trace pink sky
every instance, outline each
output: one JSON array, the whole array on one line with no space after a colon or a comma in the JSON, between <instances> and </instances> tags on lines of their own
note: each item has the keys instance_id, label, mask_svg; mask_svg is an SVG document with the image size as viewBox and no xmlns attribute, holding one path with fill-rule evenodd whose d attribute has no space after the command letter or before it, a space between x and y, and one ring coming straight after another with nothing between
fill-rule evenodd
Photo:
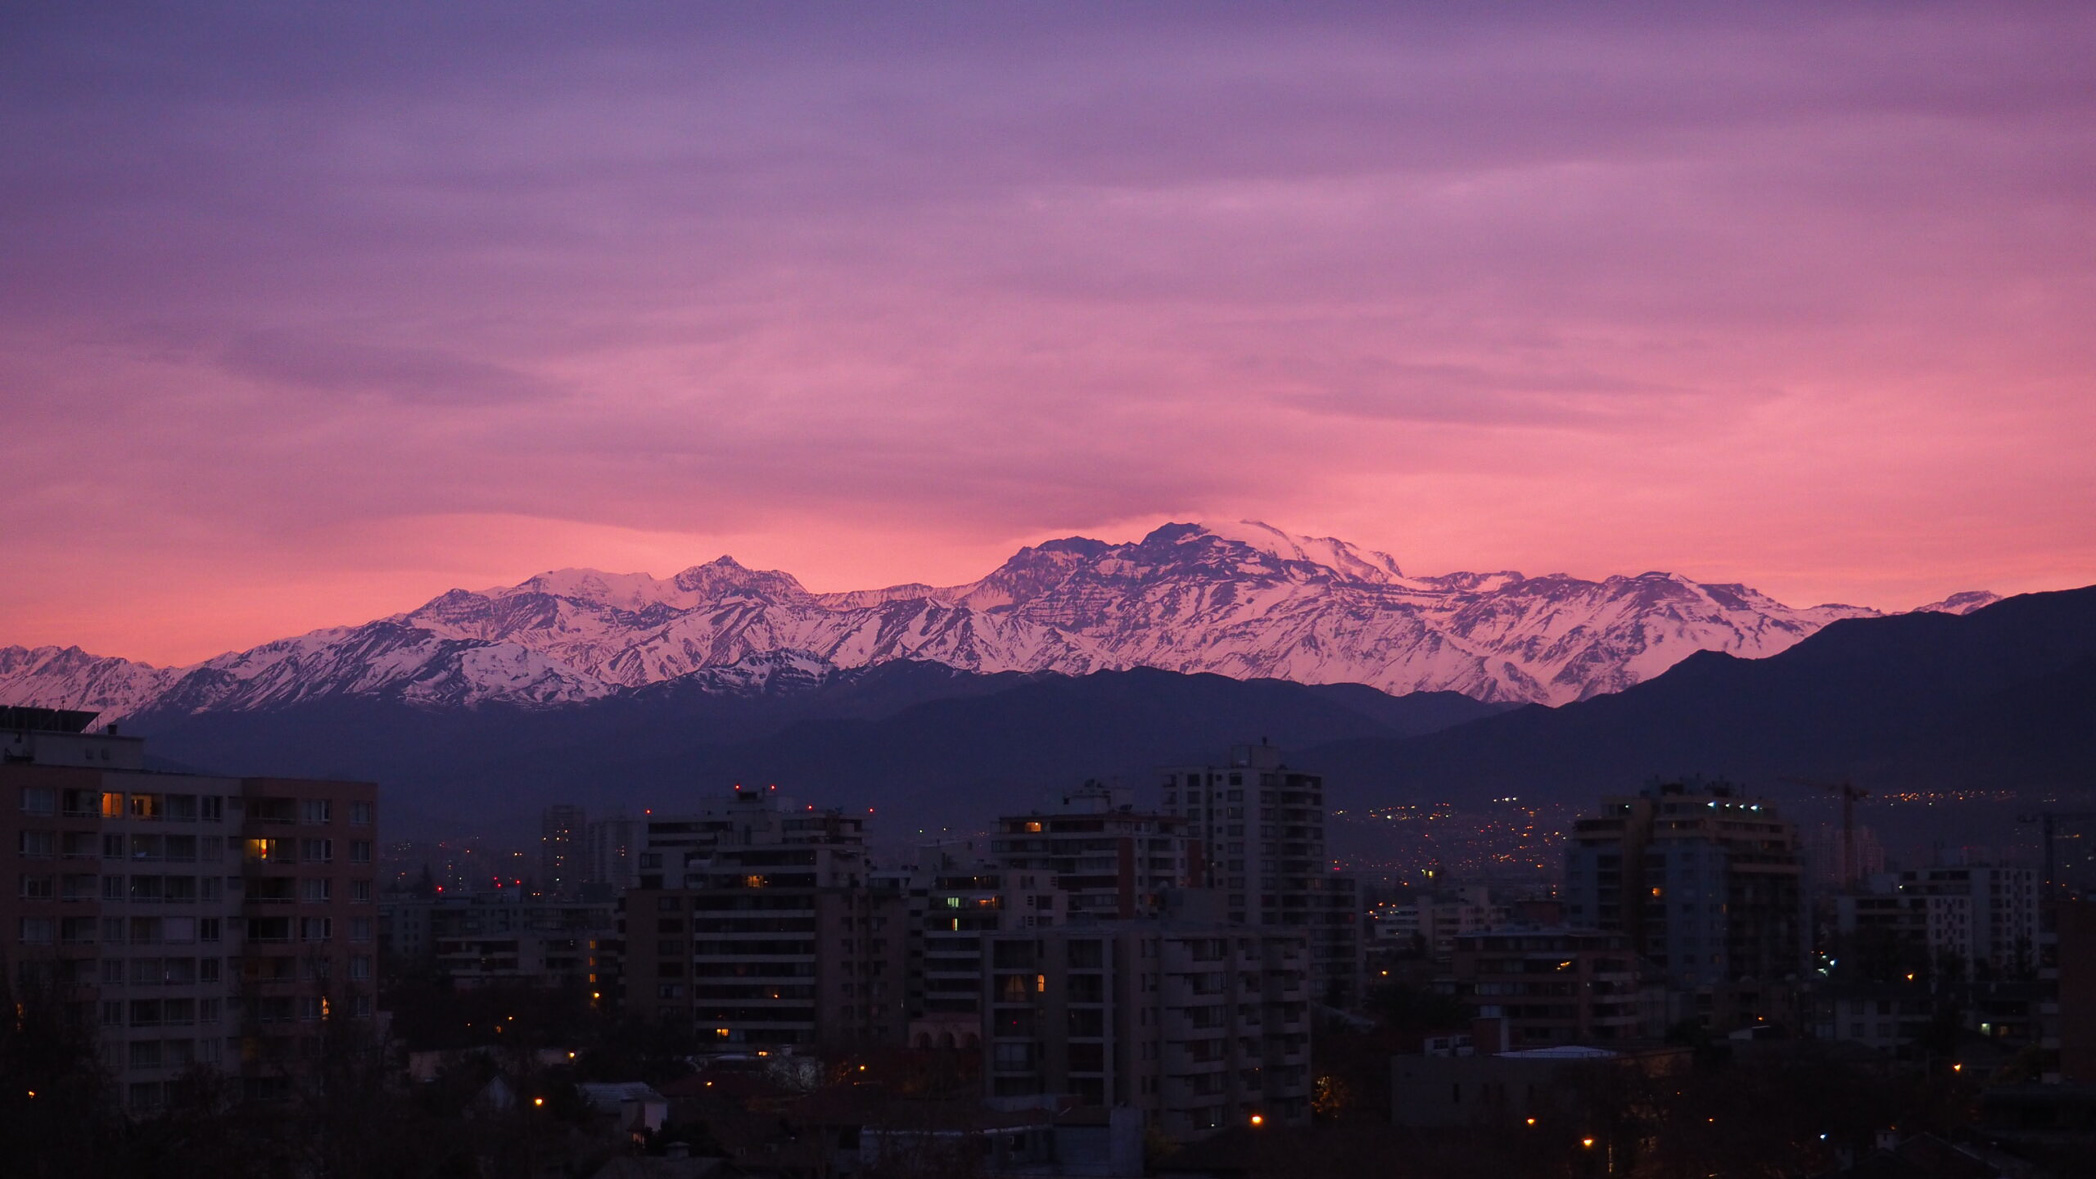
<instances>
[{"instance_id":1,"label":"pink sky","mask_svg":"<svg viewBox=\"0 0 2096 1179\"><path fill-rule=\"evenodd\" d=\"M1460 20L1350 6L953 6L875 18L858 9L534 8L399 5L304 17L231 5L117 19L66 11L0 20L0 639L172 662L407 609L440 592L577 564L666 574L726 552L825 589L977 578L1020 544L1069 533L1124 540L1164 520L1255 518L1392 551L1409 570L1504 569L1597 576L1660 569L1756 586L1784 600L1905 608L1963 588L2028 591L2096 581L2096 87L2096 10L2067 5L1815 5L1685 17L1674 4L1568 19L1556 3Z\"/></svg>"}]
</instances>

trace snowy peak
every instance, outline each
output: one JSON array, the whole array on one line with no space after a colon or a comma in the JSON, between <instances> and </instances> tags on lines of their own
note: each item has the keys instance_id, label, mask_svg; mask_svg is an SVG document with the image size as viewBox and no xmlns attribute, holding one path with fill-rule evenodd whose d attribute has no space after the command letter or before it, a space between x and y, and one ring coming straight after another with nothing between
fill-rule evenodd
<instances>
[{"instance_id":1,"label":"snowy peak","mask_svg":"<svg viewBox=\"0 0 2096 1179\"><path fill-rule=\"evenodd\" d=\"M1987 591L1964 591L1916 608L1915 613L1946 613L1960 615L1969 614L2001 600L2000 595Z\"/></svg>"},{"instance_id":2,"label":"snowy peak","mask_svg":"<svg viewBox=\"0 0 2096 1179\"><path fill-rule=\"evenodd\" d=\"M1404 576L1393 557L1386 553L1358 549L1345 541L1329 537L1316 538L1291 534L1260 521L1240 521L1229 525L1201 524L1196 526L1213 536L1245 545L1280 560L1307 563L1324 567L1349 579L1384 584L1401 582Z\"/></svg>"},{"instance_id":3,"label":"snowy peak","mask_svg":"<svg viewBox=\"0 0 2096 1179\"><path fill-rule=\"evenodd\" d=\"M673 579L678 590L704 601L743 597L778 601L807 599L810 595L797 579L785 572L750 570L725 555L711 562L684 570Z\"/></svg>"}]
</instances>

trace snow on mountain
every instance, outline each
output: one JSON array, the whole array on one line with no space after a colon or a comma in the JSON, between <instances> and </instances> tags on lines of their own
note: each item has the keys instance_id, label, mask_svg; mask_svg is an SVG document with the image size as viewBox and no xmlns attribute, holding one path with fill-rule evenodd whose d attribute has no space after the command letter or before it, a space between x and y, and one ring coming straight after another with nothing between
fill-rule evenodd
<instances>
[{"instance_id":1,"label":"snow on mountain","mask_svg":"<svg viewBox=\"0 0 2096 1179\"><path fill-rule=\"evenodd\" d=\"M980 581L946 588L915 584L815 595L787 573L747 569L726 556L666 578L569 568L483 591L453 590L401 616L289 638L175 670L50 648L0 650L0 702L102 708L108 720L148 709L187 712L276 708L333 695L392 697L426 707L557 706L678 679L701 691L743 693L800 690L841 670L900 660L933 661L969 671L1051 671L1076 674L1138 666L1312 682L1362 682L1393 693L1454 689L1484 700L1563 702L1618 690L1652 677L1699 649L1759 658L1785 649L1833 620L1877 612L1838 604L1795 610L1741 585L1707 584L1660 572L1595 581L1509 572L1406 576L1394 558L1331 538L1297 537L1261 523L1167 525L1130 544L1069 537L1022 549ZM1994 596L1962 593L1925 609L1972 610Z\"/></svg>"},{"instance_id":2,"label":"snow on mountain","mask_svg":"<svg viewBox=\"0 0 2096 1179\"><path fill-rule=\"evenodd\" d=\"M76 647L8 647L0 648L0 705L98 710L115 715L128 715L154 699L179 677L179 671L118 658L91 655Z\"/></svg>"},{"instance_id":3,"label":"snow on mountain","mask_svg":"<svg viewBox=\"0 0 2096 1179\"><path fill-rule=\"evenodd\" d=\"M1964 615L2002 600L2000 595L1986 591L1964 591L1916 608L1914 613L1924 613L1937 612Z\"/></svg>"}]
</instances>

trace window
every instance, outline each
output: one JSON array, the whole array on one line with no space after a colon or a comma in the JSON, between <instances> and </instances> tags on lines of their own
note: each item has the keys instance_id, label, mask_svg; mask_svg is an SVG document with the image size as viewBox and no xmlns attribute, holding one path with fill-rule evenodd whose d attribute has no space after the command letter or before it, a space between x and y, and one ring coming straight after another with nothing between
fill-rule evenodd
<instances>
[{"instance_id":1,"label":"window","mask_svg":"<svg viewBox=\"0 0 2096 1179\"><path fill-rule=\"evenodd\" d=\"M203 862L217 862L223 860L225 853L224 837L214 836L201 837L199 844L199 859Z\"/></svg>"},{"instance_id":2,"label":"window","mask_svg":"<svg viewBox=\"0 0 2096 1179\"><path fill-rule=\"evenodd\" d=\"M105 834L102 838L102 852L103 858L121 860L127 857L125 836L118 834Z\"/></svg>"},{"instance_id":3,"label":"window","mask_svg":"<svg viewBox=\"0 0 2096 1179\"><path fill-rule=\"evenodd\" d=\"M156 794L134 793L129 796L129 814L132 819L157 820L165 816L161 796Z\"/></svg>"},{"instance_id":4,"label":"window","mask_svg":"<svg viewBox=\"0 0 2096 1179\"><path fill-rule=\"evenodd\" d=\"M56 805L56 792L52 787L23 787L21 799L21 810L25 815L49 816L54 813Z\"/></svg>"},{"instance_id":5,"label":"window","mask_svg":"<svg viewBox=\"0 0 2096 1179\"><path fill-rule=\"evenodd\" d=\"M171 794L166 796L166 817L172 821L194 822L197 817L197 795Z\"/></svg>"},{"instance_id":6,"label":"window","mask_svg":"<svg viewBox=\"0 0 2096 1179\"><path fill-rule=\"evenodd\" d=\"M197 837L193 835L171 835L163 837L163 845L166 859L175 862L192 862L196 859Z\"/></svg>"},{"instance_id":7,"label":"window","mask_svg":"<svg viewBox=\"0 0 2096 1179\"><path fill-rule=\"evenodd\" d=\"M19 939L23 944L36 945L51 944L55 942L57 934L56 918L46 917L24 917L20 919Z\"/></svg>"},{"instance_id":8,"label":"window","mask_svg":"<svg viewBox=\"0 0 2096 1179\"><path fill-rule=\"evenodd\" d=\"M198 941L215 943L221 940L221 918L199 918L197 924Z\"/></svg>"},{"instance_id":9,"label":"window","mask_svg":"<svg viewBox=\"0 0 2096 1179\"><path fill-rule=\"evenodd\" d=\"M363 826L371 826L374 818L374 806L372 802L352 801L349 806L350 821L352 825Z\"/></svg>"},{"instance_id":10,"label":"window","mask_svg":"<svg viewBox=\"0 0 2096 1179\"><path fill-rule=\"evenodd\" d=\"M349 924L349 937L352 942L370 942L373 937L373 919L369 917L352 917Z\"/></svg>"},{"instance_id":11,"label":"window","mask_svg":"<svg viewBox=\"0 0 2096 1179\"><path fill-rule=\"evenodd\" d=\"M24 899L35 900L51 900L56 898L56 877L48 875L23 875L21 879L21 895Z\"/></svg>"},{"instance_id":12,"label":"window","mask_svg":"<svg viewBox=\"0 0 2096 1179\"><path fill-rule=\"evenodd\" d=\"M350 901L360 903L369 903L372 899L372 881L368 879L358 879L350 881Z\"/></svg>"},{"instance_id":13,"label":"window","mask_svg":"<svg viewBox=\"0 0 2096 1179\"><path fill-rule=\"evenodd\" d=\"M332 879L327 877L303 878L300 883L300 892L301 900L308 903L326 903L332 899Z\"/></svg>"},{"instance_id":14,"label":"window","mask_svg":"<svg viewBox=\"0 0 2096 1179\"><path fill-rule=\"evenodd\" d=\"M293 841L279 838L249 838L244 841L246 862L262 863L293 862Z\"/></svg>"},{"instance_id":15,"label":"window","mask_svg":"<svg viewBox=\"0 0 2096 1179\"><path fill-rule=\"evenodd\" d=\"M300 940L309 942L324 941L332 937L332 918L300 918L299 926Z\"/></svg>"},{"instance_id":16,"label":"window","mask_svg":"<svg viewBox=\"0 0 2096 1179\"><path fill-rule=\"evenodd\" d=\"M61 898L69 901L92 900L98 893L99 887L96 876L89 874L69 874L64 877L61 884Z\"/></svg>"},{"instance_id":17,"label":"window","mask_svg":"<svg viewBox=\"0 0 2096 1179\"><path fill-rule=\"evenodd\" d=\"M308 838L300 841L300 858L302 862L315 863L327 863L332 861L332 840Z\"/></svg>"},{"instance_id":18,"label":"window","mask_svg":"<svg viewBox=\"0 0 2096 1179\"><path fill-rule=\"evenodd\" d=\"M311 825L330 823L332 814L331 800L323 799L307 799L301 803L301 823Z\"/></svg>"},{"instance_id":19,"label":"window","mask_svg":"<svg viewBox=\"0 0 2096 1179\"><path fill-rule=\"evenodd\" d=\"M199 982L214 983L221 980L221 959L213 957L197 959L197 976Z\"/></svg>"},{"instance_id":20,"label":"window","mask_svg":"<svg viewBox=\"0 0 2096 1179\"><path fill-rule=\"evenodd\" d=\"M19 852L23 858L53 858L56 853L56 833L48 830L24 830L19 833Z\"/></svg>"},{"instance_id":21,"label":"window","mask_svg":"<svg viewBox=\"0 0 2096 1179\"><path fill-rule=\"evenodd\" d=\"M360 864L367 864L371 862L372 856L372 844L368 841L351 841L350 846L350 862Z\"/></svg>"},{"instance_id":22,"label":"window","mask_svg":"<svg viewBox=\"0 0 2096 1179\"><path fill-rule=\"evenodd\" d=\"M60 919L60 939L62 944L77 945L86 945L95 943L98 921L93 917L65 917Z\"/></svg>"},{"instance_id":23,"label":"window","mask_svg":"<svg viewBox=\"0 0 2096 1179\"><path fill-rule=\"evenodd\" d=\"M125 813L124 795L117 792L103 792L100 797L100 816L106 819L113 819L122 818Z\"/></svg>"},{"instance_id":24,"label":"window","mask_svg":"<svg viewBox=\"0 0 2096 1179\"><path fill-rule=\"evenodd\" d=\"M321 1011L322 999L317 996L299 996L297 1000L297 1019L306 1022L316 1021L321 1018Z\"/></svg>"},{"instance_id":25,"label":"window","mask_svg":"<svg viewBox=\"0 0 2096 1179\"><path fill-rule=\"evenodd\" d=\"M197 919L192 917L170 917L161 919L162 940L169 944L191 944L196 941Z\"/></svg>"}]
</instances>

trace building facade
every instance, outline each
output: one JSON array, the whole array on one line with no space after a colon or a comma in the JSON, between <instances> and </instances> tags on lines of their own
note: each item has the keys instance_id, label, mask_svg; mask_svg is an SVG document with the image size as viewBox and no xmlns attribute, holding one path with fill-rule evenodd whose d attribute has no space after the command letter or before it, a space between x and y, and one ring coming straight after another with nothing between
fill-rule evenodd
<instances>
[{"instance_id":1,"label":"building facade","mask_svg":"<svg viewBox=\"0 0 2096 1179\"><path fill-rule=\"evenodd\" d=\"M654 880L675 872L677 886L643 884L623 895L618 970L626 1009L645 1018L688 1020L721 1048L901 1043L907 1031L906 981L910 935L906 899L899 891L874 888L864 844L863 820L832 810L803 809L774 791L738 790L719 805L678 823L674 844L650 845L655 867L643 869Z\"/></svg>"},{"instance_id":2,"label":"building facade","mask_svg":"<svg viewBox=\"0 0 2096 1179\"><path fill-rule=\"evenodd\" d=\"M1699 987L1750 979L1766 982L1802 974L1807 935L1796 829L1768 803L1739 796L1729 784L1653 786L1636 796L1604 799L1599 813L1578 819L1566 850L1566 912L1571 926L1627 934L1632 948L1677 987Z\"/></svg>"},{"instance_id":3,"label":"building facade","mask_svg":"<svg viewBox=\"0 0 2096 1179\"><path fill-rule=\"evenodd\" d=\"M1195 850L1196 886L1216 889L1223 897L1228 921L1259 927L1303 930L1312 945L1314 984L1320 1000L1341 1007L1357 1006L1361 994L1363 913L1357 881L1335 872L1326 850L1324 783L1321 776L1288 769L1278 748L1262 743L1231 748L1226 764L1165 767L1159 771L1163 812L1182 819Z\"/></svg>"},{"instance_id":4,"label":"building facade","mask_svg":"<svg viewBox=\"0 0 2096 1179\"><path fill-rule=\"evenodd\" d=\"M1195 1139L1229 1126L1308 1124L1310 1115L1309 942L1304 933L1151 919L988 934L982 1000L989 1019L983 1066L990 1099L1071 1098L1082 1105L1141 1109L1147 1124L1173 1139Z\"/></svg>"},{"instance_id":5,"label":"building facade","mask_svg":"<svg viewBox=\"0 0 2096 1179\"><path fill-rule=\"evenodd\" d=\"M560 803L542 811L537 890L548 896L565 897L574 895L586 878L586 841L587 819L582 807Z\"/></svg>"},{"instance_id":6,"label":"building facade","mask_svg":"<svg viewBox=\"0 0 2096 1179\"><path fill-rule=\"evenodd\" d=\"M998 818L989 858L1003 870L1052 877L1052 887L1064 894L1064 904L1071 917L1118 921L1162 912L1167 893L1196 883L1200 867L1192 860L1185 822L1172 816L1140 812L1109 790L1093 783L1065 797L1063 810Z\"/></svg>"},{"instance_id":7,"label":"building facade","mask_svg":"<svg viewBox=\"0 0 2096 1179\"><path fill-rule=\"evenodd\" d=\"M0 712L0 828L0 956L21 1001L48 1002L94 1032L100 1054L132 1111L151 1111L167 1101L169 1085L197 1065L238 1077L251 1100L279 1099L319 1061L330 1020L368 1021L376 986L376 788L367 783L205 776L147 771L138 739L85 732L93 714L12 708Z\"/></svg>"},{"instance_id":8,"label":"building facade","mask_svg":"<svg viewBox=\"0 0 2096 1179\"><path fill-rule=\"evenodd\" d=\"M591 962L603 943L616 935L616 903L530 897L507 893L471 897L391 898L381 903L381 943L389 961L400 967L434 968L459 988L512 985L549 989L588 987L593 982Z\"/></svg>"},{"instance_id":9,"label":"building facade","mask_svg":"<svg viewBox=\"0 0 2096 1179\"><path fill-rule=\"evenodd\" d=\"M1474 1020L1500 1020L1505 1024L1507 1047L1517 1050L1561 1045L1619 1043L1639 1038L1643 1022L1635 956L1625 935L1562 929L1511 929L1462 933L1451 938L1451 970L1448 987Z\"/></svg>"}]
</instances>

